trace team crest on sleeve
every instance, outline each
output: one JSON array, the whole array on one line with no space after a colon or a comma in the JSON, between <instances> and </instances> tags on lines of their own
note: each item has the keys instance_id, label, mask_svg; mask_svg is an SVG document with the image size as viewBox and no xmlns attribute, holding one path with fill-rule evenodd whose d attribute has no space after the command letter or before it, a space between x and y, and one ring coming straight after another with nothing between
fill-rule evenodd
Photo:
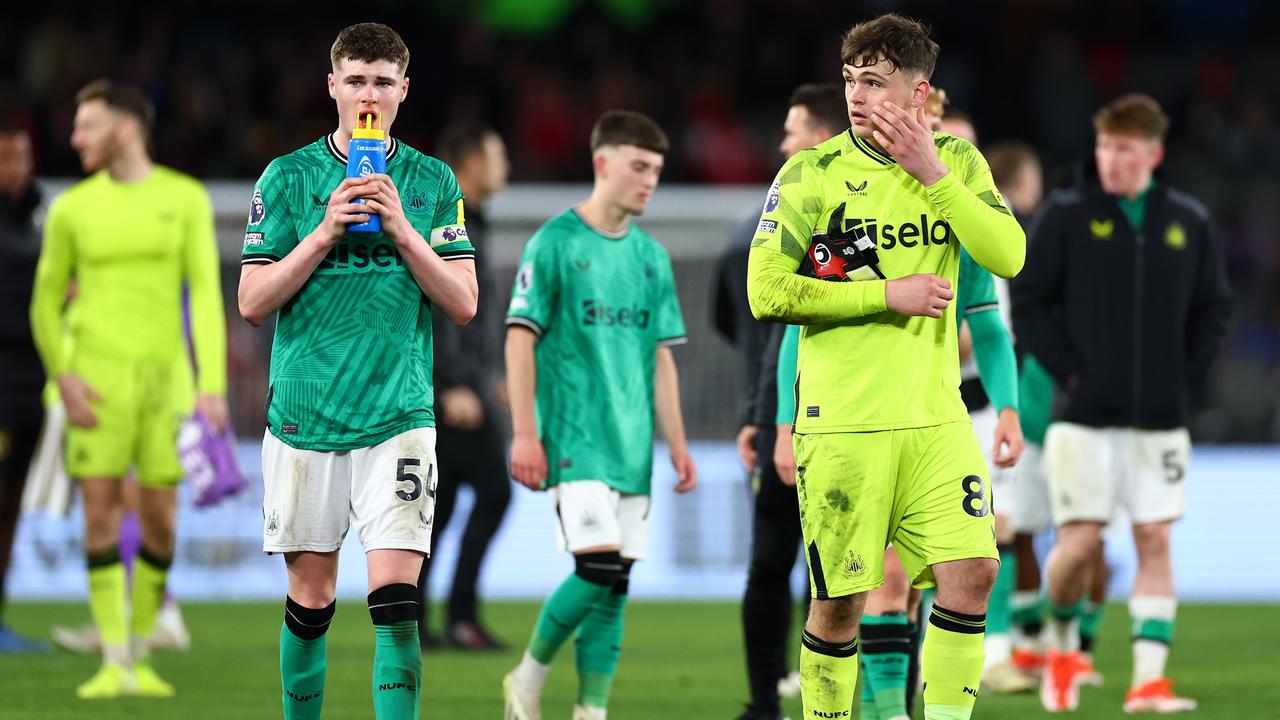
<instances>
[{"instance_id":1,"label":"team crest on sleeve","mask_svg":"<svg viewBox=\"0 0 1280 720\"><path fill-rule=\"evenodd\" d=\"M764 212L768 213L772 212L778 208L780 201L780 181L776 180L769 189L764 208Z\"/></svg>"},{"instance_id":2,"label":"team crest on sleeve","mask_svg":"<svg viewBox=\"0 0 1280 720\"><path fill-rule=\"evenodd\" d=\"M249 225L257 225L265 218L265 207L260 188L255 188L251 201L251 205L249 215Z\"/></svg>"},{"instance_id":3,"label":"team crest on sleeve","mask_svg":"<svg viewBox=\"0 0 1280 720\"><path fill-rule=\"evenodd\" d=\"M519 293L526 294L532 289L533 281L533 265L532 261L526 261L520 268L517 274L516 281L516 288Z\"/></svg>"}]
</instances>

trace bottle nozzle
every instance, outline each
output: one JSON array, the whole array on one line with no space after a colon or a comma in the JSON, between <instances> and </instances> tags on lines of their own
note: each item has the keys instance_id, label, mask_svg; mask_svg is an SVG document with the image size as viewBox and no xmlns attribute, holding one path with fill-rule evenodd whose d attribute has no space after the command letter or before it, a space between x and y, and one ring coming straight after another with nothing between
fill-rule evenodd
<instances>
[{"instance_id":1,"label":"bottle nozzle","mask_svg":"<svg viewBox=\"0 0 1280 720\"><path fill-rule=\"evenodd\" d=\"M356 126L353 133L353 137L364 138L384 139L384 134L382 129L381 116L380 112L363 112L358 116Z\"/></svg>"}]
</instances>

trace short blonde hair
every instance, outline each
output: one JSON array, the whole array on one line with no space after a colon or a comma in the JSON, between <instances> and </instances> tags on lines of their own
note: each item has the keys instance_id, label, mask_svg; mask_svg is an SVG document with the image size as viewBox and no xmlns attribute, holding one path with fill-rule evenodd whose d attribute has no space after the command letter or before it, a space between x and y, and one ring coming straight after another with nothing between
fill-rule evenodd
<instances>
[{"instance_id":1,"label":"short blonde hair","mask_svg":"<svg viewBox=\"0 0 1280 720\"><path fill-rule=\"evenodd\" d=\"M939 87L933 86L923 105L926 113L932 116L940 118L944 116L945 108L949 103L949 99L945 90Z\"/></svg>"}]
</instances>

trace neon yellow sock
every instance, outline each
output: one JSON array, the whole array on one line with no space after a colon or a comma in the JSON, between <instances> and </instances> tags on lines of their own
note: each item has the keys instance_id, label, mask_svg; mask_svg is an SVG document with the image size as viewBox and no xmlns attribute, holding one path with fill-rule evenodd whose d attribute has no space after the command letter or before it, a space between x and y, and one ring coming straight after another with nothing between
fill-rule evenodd
<instances>
[{"instance_id":1,"label":"neon yellow sock","mask_svg":"<svg viewBox=\"0 0 1280 720\"><path fill-rule=\"evenodd\" d=\"M983 667L984 651L985 615L969 615L948 610L935 604L929 621L930 626L925 634L921 664L922 677L924 684L925 720L969 720L976 700Z\"/></svg>"},{"instance_id":2,"label":"neon yellow sock","mask_svg":"<svg viewBox=\"0 0 1280 720\"><path fill-rule=\"evenodd\" d=\"M799 666L803 709L803 718L845 718L851 715L858 675L857 638L842 644L831 643L816 637L806 630L802 634L802 643Z\"/></svg>"},{"instance_id":3,"label":"neon yellow sock","mask_svg":"<svg viewBox=\"0 0 1280 720\"><path fill-rule=\"evenodd\" d=\"M150 553L143 546L134 562L132 584L132 614L130 624L131 635L141 641L140 646L145 648L147 641L154 630L159 612L163 604L168 572L173 560L163 560Z\"/></svg>"},{"instance_id":4,"label":"neon yellow sock","mask_svg":"<svg viewBox=\"0 0 1280 720\"><path fill-rule=\"evenodd\" d=\"M126 602L125 572L117 547L107 551L88 556L89 602L91 616L101 635L104 657L107 661L128 665L128 632Z\"/></svg>"}]
</instances>

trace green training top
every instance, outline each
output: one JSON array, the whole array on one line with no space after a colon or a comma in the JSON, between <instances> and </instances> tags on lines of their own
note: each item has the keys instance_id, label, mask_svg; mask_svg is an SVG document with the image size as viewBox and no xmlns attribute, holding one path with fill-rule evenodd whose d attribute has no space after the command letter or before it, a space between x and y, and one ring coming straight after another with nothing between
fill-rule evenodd
<instances>
[{"instance_id":1,"label":"green training top","mask_svg":"<svg viewBox=\"0 0 1280 720\"><path fill-rule=\"evenodd\" d=\"M1019 372L1019 388L1020 420L1025 439L1036 444L1042 444L1050 422L1055 389L1053 378L1033 356L1026 354Z\"/></svg>"},{"instance_id":2,"label":"green training top","mask_svg":"<svg viewBox=\"0 0 1280 720\"><path fill-rule=\"evenodd\" d=\"M175 362L186 358L182 306L182 286L188 286L192 337L198 370L197 391L222 395L226 390L226 347L225 320L211 202L202 185L192 177L157 165L145 179L130 183L116 182L104 169L77 183L55 200L48 213L31 306L33 336L49 377L53 378L79 365L101 361ZM70 280L76 280L75 313L63 313ZM64 314L69 337L64 339Z\"/></svg>"},{"instance_id":3,"label":"green training top","mask_svg":"<svg viewBox=\"0 0 1280 720\"><path fill-rule=\"evenodd\" d=\"M796 273L815 234L825 234L832 211L845 204L846 228L860 229L877 247L880 271L889 279L930 272L957 284L961 242L980 265L1005 278L1020 270L1025 254L1025 235L1000 198L984 158L968 141L941 133L934 135L941 161L952 171L928 188L907 174L894 160L846 131L787 160L770 190L749 259L748 294L754 314L760 319L804 325L799 342L797 432L846 432L921 427L968 419L960 394L954 302L941 319L905 316L886 310L885 280L831 282L802 276Z\"/></svg>"},{"instance_id":4,"label":"green training top","mask_svg":"<svg viewBox=\"0 0 1280 720\"><path fill-rule=\"evenodd\" d=\"M272 350L267 407L268 430L291 447L320 451L339 451L370 447L407 430L434 425L431 322L432 306L399 254L393 239L382 233L349 233L333 247L297 293L279 309ZM328 136L270 163L255 186L245 235L242 264L260 264L280 261L323 221L330 193L346 178L346 156ZM407 220L444 260L474 259L474 250L465 231L462 195L452 171L444 163L390 139L386 170L399 193Z\"/></svg>"},{"instance_id":5,"label":"green training top","mask_svg":"<svg viewBox=\"0 0 1280 720\"><path fill-rule=\"evenodd\" d=\"M623 494L649 494L653 458L655 358L658 347L685 342L685 330L668 253L651 237L633 223L622 233L611 233L592 227L572 208L549 220L527 241L514 285L506 323L530 328L539 338L536 348L536 403L538 428L548 461L547 486L575 480L601 480Z\"/></svg>"},{"instance_id":6,"label":"green training top","mask_svg":"<svg viewBox=\"0 0 1280 720\"><path fill-rule=\"evenodd\" d=\"M956 290L956 319L958 331L961 319L969 322L974 355L983 387L997 413L1006 408L1019 409L1017 362L1012 341L1001 317L999 302L992 275L977 264L962 247L958 283Z\"/></svg>"}]
</instances>

